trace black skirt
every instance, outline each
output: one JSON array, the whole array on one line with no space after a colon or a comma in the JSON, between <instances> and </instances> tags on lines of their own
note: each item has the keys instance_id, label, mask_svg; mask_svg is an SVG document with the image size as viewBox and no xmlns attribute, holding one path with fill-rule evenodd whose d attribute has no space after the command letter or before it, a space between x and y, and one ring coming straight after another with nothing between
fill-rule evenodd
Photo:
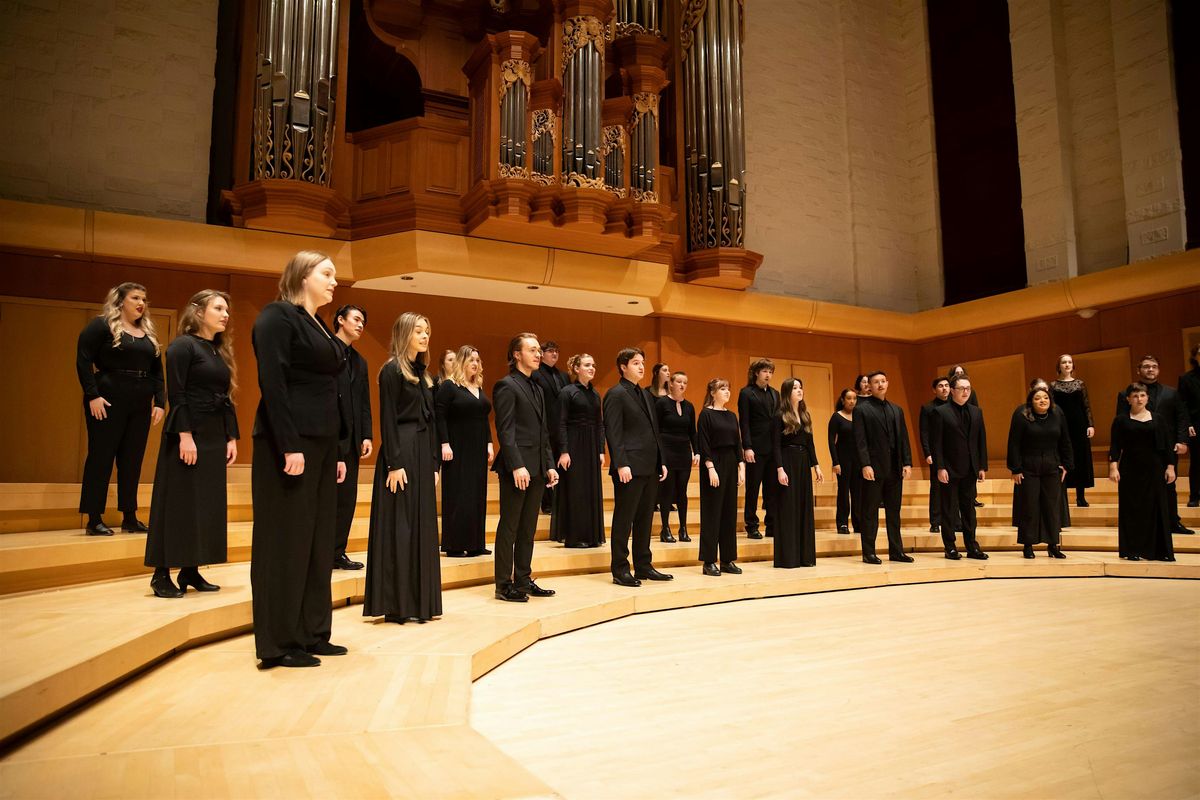
<instances>
[{"instance_id":1,"label":"black skirt","mask_svg":"<svg viewBox=\"0 0 1200 800\"><path fill-rule=\"evenodd\" d=\"M775 537L774 542L774 566L781 568L808 567L815 566L816 560L815 541L815 516L811 466L806 447L783 446L781 450L781 464L788 476L789 486L779 488L777 496Z\"/></svg>"},{"instance_id":2,"label":"black skirt","mask_svg":"<svg viewBox=\"0 0 1200 800\"><path fill-rule=\"evenodd\" d=\"M179 457L179 433L163 431L154 481L144 564L151 567L187 567L222 563L227 560L227 480L225 459L227 439L224 417L217 415L196 416L193 437L197 450L197 462L189 467Z\"/></svg>"}]
</instances>

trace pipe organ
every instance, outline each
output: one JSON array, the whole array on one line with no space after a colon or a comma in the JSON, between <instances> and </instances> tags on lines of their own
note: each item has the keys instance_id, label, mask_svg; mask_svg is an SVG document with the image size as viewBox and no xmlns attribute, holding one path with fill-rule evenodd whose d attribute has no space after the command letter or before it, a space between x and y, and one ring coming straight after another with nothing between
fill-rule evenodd
<instances>
[{"instance_id":1,"label":"pipe organ","mask_svg":"<svg viewBox=\"0 0 1200 800\"><path fill-rule=\"evenodd\" d=\"M603 98L605 29L598 17L580 16L564 20L562 31L562 78L563 92L562 183L568 186L603 188L605 183L600 171L601 149L601 115Z\"/></svg>"}]
</instances>

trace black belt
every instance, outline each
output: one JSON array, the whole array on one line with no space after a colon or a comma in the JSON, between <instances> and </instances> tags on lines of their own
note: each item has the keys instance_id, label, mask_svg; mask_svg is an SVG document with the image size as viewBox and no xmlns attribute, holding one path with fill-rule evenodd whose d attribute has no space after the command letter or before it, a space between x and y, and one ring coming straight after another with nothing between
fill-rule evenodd
<instances>
[{"instance_id":1,"label":"black belt","mask_svg":"<svg viewBox=\"0 0 1200 800\"><path fill-rule=\"evenodd\" d=\"M117 374L126 375L139 378L145 378L150 377L149 372L142 370L109 369L100 374Z\"/></svg>"}]
</instances>

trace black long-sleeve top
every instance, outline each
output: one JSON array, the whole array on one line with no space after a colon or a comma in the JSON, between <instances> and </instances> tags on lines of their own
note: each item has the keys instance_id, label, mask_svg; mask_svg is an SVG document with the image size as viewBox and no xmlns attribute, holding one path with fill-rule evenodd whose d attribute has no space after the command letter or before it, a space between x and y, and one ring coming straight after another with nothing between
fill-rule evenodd
<instances>
[{"instance_id":1,"label":"black long-sleeve top","mask_svg":"<svg viewBox=\"0 0 1200 800\"><path fill-rule=\"evenodd\" d=\"M380 399L380 418L382 445L382 466L389 471L404 469L410 472L421 465L418 437L427 438L433 470L438 470L442 461L435 455L441 448L435 449L437 434L432 390L424 382L425 365L418 361L413 364L413 370L419 381L413 383L406 379L394 360L389 360L382 368L379 375Z\"/></svg>"},{"instance_id":2,"label":"black long-sleeve top","mask_svg":"<svg viewBox=\"0 0 1200 800\"><path fill-rule=\"evenodd\" d=\"M603 455L605 447L605 431L602 412L602 400L593 385L584 386L577 381L562 389L558 397L558 415L556 419L557 432L553 446L556 459L564 453L569 453L570 443L569 428L593 428L596 432L597 454Z\"/></svg>"},{"instance_id":3,"label":"black long-sleeve top","mask_svg":"<svg viewBox=\"0 0 1200 800\"><path fill-rule=\"evenodd\" d=\"M1110 446L1108 457L1109 462L1121 462L1126 450L1143 450L1154 451L1163 465L1177 465L1178 459L1169 429L1161 424L1148 425L1144 422L1135 420L1128 414L1115 416L1110 431ZM1152 419L1146 422L1156 422L1152 414Z\"/></svg>"},{"instance_id":4,"label":"black long-sleeve top","mask_svg":"<svg viewBox=\"0 0 1200 800\"><path fill-rule=\"evenodd\" d=\"M774 449L781 457L780 465L782 465L782 456L785 449L790 448L799 448L807 450L809 467L815 467L819 465L813 432L806 429L802 426L790 434L784 431L782 416L776 415L776 419L772 420L771 433L774 444Z\"/></svg>"},{"instance_id":5,"label":"black long-sleeve top","mask_svg":"<svg viewBox=\"0 0 1200 800\"><path fill-rule=\"evenodd\" d=\"M718 451L729 449L735 449L738 462L743 461L743 442L737 417L730 410L720 411L706 406L700 413L697 428L697 439L700 457L705 466L713 460Z\"/></svg>"},{"instance_id":6,"label":"black long-sleeve top","mask_svg":"<svg viewBox=\"0 0 1200 800\"><path fill-rule=\"evenodd\" d=\"M170 409L164 424L164 430L172 433L195 432L204 417L221 416L227 439L239 439L239 430L235 410L229 395L231 379L231 371L219 354L213 342L194 335L187 335L176 338L168 347L166 354L167 385Z\"/></svg>"},{"instance_id":7,"label":"black long-sleeve top","mask_svg":"<svg viewBox=\"0 0 1200 800\"><path fill-rule=\"evenodd\" d=\"M740 419L740 434L744 449L754 449L757 461L772 454L770 432L771 421L778 411L780 400L779 392L772 387L759 388L755 384L741 388L738 397L738 415Z\"/></svg>"},{"instance_id":8,"label":"black long-sleeve top","mask_svg":"<svg viewBox=\"0 0 1200 800\"><path fill-rule=\"evenodd\" d=\"M692 455L699 452L697 441L695 408L687 399L679 400L679 412L676 408L676 401L669 396L662 396L655 399L655 409L658 419L665 465L670 469L683 469L690 466Z\"/></svg>"},{"instance_id":9,"label":"black long-sleeve top","mask_svg":"<svg viewBox=\"0 0 1200 800\"><path fill-rule=\"evenodd\" d=\"M1024 415L1025 405L1015 408L1010 424L1007 448L1007 467L1013 474L1050 475L1062 467L1069 471L1074 468L1074 457L1065 415L1055 407L1045 415L1034 414L1031 420Z\"/></svg>"},{"instance_id":10,"label":"black long-sleeve top","mask_svg":"<svg viewBox=\"0 0 1200 800\"><path fill-rule=\"evenodd\" d=\"M154 394L154 405L160 408L166 408L162 361L149 337L137 338L122 331L120 345L114 348L111 330L102 317L94 317L84 328L78 337L76 367L85 402L104 396L97 384L97 376L112 372L127 380L143 380L151 382ZM144 373L143 377L135 376L131 372Z\"/></svg>"},{"instance_id":11,"label":"black long-sleeve top","mask_svg":"<svg viewBox=\"0 0 1200 800\"><path fill-rule=\"evenodd\" d=\"M832 465L835 467L842 466L844 471L861 469L858 463L857 447L855 442L852 419L847 419L835 410L828 423L828 444Z\"/></svg>"}]
</instances>

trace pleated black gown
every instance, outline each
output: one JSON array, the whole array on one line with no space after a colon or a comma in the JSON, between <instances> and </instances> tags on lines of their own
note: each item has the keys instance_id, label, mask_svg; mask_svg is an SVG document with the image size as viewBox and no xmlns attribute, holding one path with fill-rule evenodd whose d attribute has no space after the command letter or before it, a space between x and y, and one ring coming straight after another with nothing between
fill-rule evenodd
<instances>
[{"instance_id":1,"label":"pleated black gown","mask_svg":"<svg viewBox=\"0 0 1200 800\"><path fill-rule=\"evenodd\" d=\"M1060 466L1070 470L1073 463L1073 454L1064 416L1051 410L1045 415L1034 414L1032 420L1025 417L1023 404L1014 411L1010 424L1007 453L1007 465L1012 474L1022 474L1022 483L1014 485L1013 515L1019 544L1058 544L1062 524L1063 488L1061 480Z\"/></svg>"},{"instance_id":2,"label":"pleated black gown","mask_svg":"<svg viewBox=\"0 0 1200 800\"><path fill-rule=\"evenodd\" d=\"M774 548L774 566L779 568L812 567L816 562L814 496L811 470L817 463L813 433L802 428L793 433L783 433L782 419L777 416L772 420L771 434L775 440L780 462L788 477L788 486L778 488Z\"/></svg>"},{"instance_id":3,"label":"pleated black gown","mask_svg":"<svg viewBox=\"0 0 1200 800\"><path fill-rule=\"evenodd\" d=\"M369 532L364 617L385 615L426 620L442 615L439 548L434 471L439 463L434 459L436 436L432 391L424 384L422 364L414 364L421 381L415 384L406 380L394 361L386 363L379 374L382 448L375 472ZM405 489L392 492L386 484L389 471L405 468L408 482Z\"/></svg>"},{"instance_id":4,"label":"pleated black gown","mask_svg":"<svg viewBox=\"0 0 1200 800\"><path fill-rule=\"evenodd\" d=\"M1091 450L1091 440L1087 438L1086 429L1094 426L1086 386L1082 380L1067 381L1056 380L1051 385L1055 405L1062 410L1067 422L1067 427L1072 447L1074 466L1067 474L1064 485L1069 488L1089 488L1094 486L1094 473Z\"/></svg>"},{"instance_id":5,"label":"pleated black gown","mask_svg":"<svg viewBox=\"0 0 1200 800\"><path fill-rule=\"evenodd\" d=\"M1147 421L1136 421L1126 414L1115 417L1112 425L1109 460L1118 462L1120 477L1118 485L1118 543L1120 556L1157 560L1174 560L1171 530L1170 513L1164 473L1167 465L1173 462L1173 442L1157 417Z\"/></svg>"},{"instance_id":6,"label":"pleated black gown","mask_svg":"<svg viewBox=\"0 0 1200 800\"><path fill-rule=\"evenodd\" d=\"M557 399L558 427L557 443L571 456L570 469L558 469L560 480L554 496L555 509L552 518L551 538L572 546L598 547L605 543L603 512L602 479L599 456L604 453L605 441L601 398L594 388L575 382L563 388Z\"/></svg>"},{"instance_id":7,"label":"pleated black gown","mask_svg":"<svg viewBox=\"0 0 1200 800\"><path fill-rule=\"evenodd\" d=\"M230 371L211 341L190 334L175 339L166 350L169 412L165 419L154 482L144 563L151 567L188 567L224 563L227 557L227 498L226 449L228 440L239 438L238 422L229 396ZM179 441L182 432L191 432L197 449L196 464L189 466L179 459Z\"/></svg>"},{"instance_id":8,"label":"pleated black gown","mask_svg":"<svg viewBox=\"0 0 1200 800\"><path fill-rule=\"evenodd\" d=\"M478 388L478 397L469 389L447 380L440 383L435 394L435 415L439 446L434 452L435 459L440 459L441 444L449 444L453 453L453 460L441 462L441 504L442 520L441 549L447 553L481 554L486 548L485 535L487 492L487 447L492 442L488 420L492 406L482 388Z\"/></svg>"}]
</instances>

